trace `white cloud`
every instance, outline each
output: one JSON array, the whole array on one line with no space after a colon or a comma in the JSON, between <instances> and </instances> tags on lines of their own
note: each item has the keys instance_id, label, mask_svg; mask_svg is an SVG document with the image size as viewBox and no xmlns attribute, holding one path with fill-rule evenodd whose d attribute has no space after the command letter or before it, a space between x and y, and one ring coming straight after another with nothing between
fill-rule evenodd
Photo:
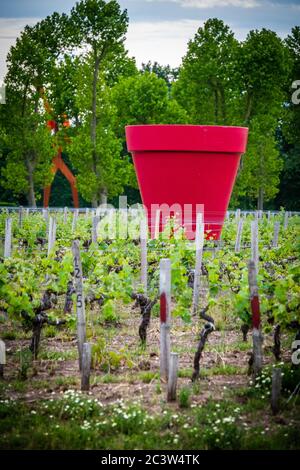
<instances>
[{"instance_id":1,"label":"white cloud","mask_svg":"<svg viewBox=\"0 0 300 470\"><path fill-rule=\"evenodd\" d=\"M40 19L34 18L0 18L0 85L7 71L6 64L6 58L8 53L11 46L15 44L16 39L27 24L32 25L36 23Z\"/></svg>"},{"instance_id":2,"label":"white cloud","mask_svg":"<svg viewBox=\"0 0 300 470\"><path fill-rule=\"evenodd\" d=\"M185 54L187 49L187 43L189 39L193 38L198 28L203 25L204 20L180 20L176 21L144 22L133 22L129 24L129 28L127 36L126 45L129 51L129 54L135 56L138 66L150 60L158 62L162 64L168 64L174 67L179 66L182 58Z\"/></svg>"},{"instance_id":3,"label":"white cloud","mask_svg":"<svg viewBox=\"0 0 300 470\"><path fill-rule=\"evenodd\" d=\"M148 2L164 2L168 1L173 3L177 3L184 7L196 8L200 8L205 9L203 8L226 7L252 8L256 7L261 6L261 2L257 0L145 0Z\"/></svg>"}]
</instances>

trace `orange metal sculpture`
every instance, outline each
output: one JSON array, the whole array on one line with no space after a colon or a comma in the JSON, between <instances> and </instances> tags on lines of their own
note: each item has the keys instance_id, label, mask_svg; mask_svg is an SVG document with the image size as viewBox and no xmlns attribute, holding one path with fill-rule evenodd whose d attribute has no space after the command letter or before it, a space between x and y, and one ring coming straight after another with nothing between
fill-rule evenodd
<instances>
[{"instance_id":1,"label":"orange metal sculpture","mask_svg":"<svg viewBox=\"0 0 300 470\"><path fill-rule=\"evenodd\" d=\"M53 158L52 163L51 172L55 175L58 170L63 174L70 184L71 190L72 192L73 204L75 208L79 208L79 200L78 191L76 187L76 178L63 160L62 155L62 149L61 145L58 145L57 150L57 155ZM43 88L40 89L40 94L43 100L45 110L49 115L53 115L53 111L46 97L45 92ZM51 184L44 188L44 192L43 205L46 209L49 205L51 190ZM55 134L58 132L58 122L54 120L47 120L47 126L52 133ZM64 128L68 128L71 125L65 114L62 116L63 120L62 124Z\"/></svg>"}]
</instances>

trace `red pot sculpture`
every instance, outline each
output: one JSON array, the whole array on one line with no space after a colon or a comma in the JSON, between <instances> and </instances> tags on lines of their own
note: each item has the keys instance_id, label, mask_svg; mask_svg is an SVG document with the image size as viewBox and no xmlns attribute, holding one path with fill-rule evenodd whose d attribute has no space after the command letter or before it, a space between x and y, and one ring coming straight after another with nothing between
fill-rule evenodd
<instances>
[{"instance_id":1,"label":"red pot sculpture","mask_svg":"<svg viewBox=\"0 0 300 470\"><path fill-rule=\"evenodd\" d=\"M147 207L149 228L152 236L154 235L154 221L157 207L162 207L161 213L160 230L163 229L167 216L181 217L182 224L185 228L187 237L191 239L195 238L196 211L203 205L206 238L219 239L236 176L241 155L246 149L248 128L227 126L177 125L136 125L126 127L126 137L128 149L132 154L143 203ZM171 208L168 214L167 207Z\"/></svg>"}]
</instances>

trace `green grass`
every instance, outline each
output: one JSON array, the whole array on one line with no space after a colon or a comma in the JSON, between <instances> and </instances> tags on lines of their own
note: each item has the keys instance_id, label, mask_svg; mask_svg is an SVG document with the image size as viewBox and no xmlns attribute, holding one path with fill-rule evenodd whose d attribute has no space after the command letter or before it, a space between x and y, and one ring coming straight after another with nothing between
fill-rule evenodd
<instances>
[{"instance_id":1,"label":"green grass","mask_svg":"<svg viewBox=\"0 0 300 470\"><path fill-rule=\"evenodd\" d=\"M179 407L182 408L187 408L190 406L190 402L191 392L190 388L185 386L186 387L182 387L179 391L178 397Z\"/></svg>"},{"instance_id":2,"label":"green grass","mask_svg":"<svg viewBox=\"0 0 300 470\"><path fill-rule=\"evenodd\" d=\"M220 364L222 365L217 365L210 368L202 368L200 374L203 376L224 375L243 375L247 373L247 369L246 367L242 367L230 364Z\"/></svg>"},{"instance_id":3,"label":"green grass","mask_svg":"<svg viewBox=\"0 0 300 470\"><path fill-rule=\"evenodd\" d=\"M142 381L144 383L149 383L153 381L154 379L158 379L159 378L159 374L155 372L151 371L147 371L143 372L140 372L138 375L138 379Z\"/></svg>"},{"instance_id":4,"label":"green grass","mask_svg":"<svg viewBox=\"0 0 300 470\"><path fill-rule=\"evenodd\" d=\"M256 423L248 427L251 398L246 406L227 401L208 401L206 405L177 410L164 404L161 412L146 411L139 403L126 404L120 401L112 405L104 405L95 399L80 393L68 391L60 398L26 404L13 400L0 400L0 449L158 449L236 449L298 449L300 440L300 425L291 421L292 426L279 427L266 408L263 416L269 415L270 424L266 428L261 422L261 412L252 408L252 417L258 414ZM299 415L299 405L294 411L294 415Z\"/></svg>"},{"instance_id":5,"label":"green grass","mask_svg":"<svg viewBox=\"0 0 300 470\"><path fill-rule=\"evenodd\" d=\"M38 359L43 360L58 361L73 360L77 358L78 356L78 351L74 349L75 350L59 351L55 351L43 350L39 353L38 358Z\"/></svg>"}]
</instances>

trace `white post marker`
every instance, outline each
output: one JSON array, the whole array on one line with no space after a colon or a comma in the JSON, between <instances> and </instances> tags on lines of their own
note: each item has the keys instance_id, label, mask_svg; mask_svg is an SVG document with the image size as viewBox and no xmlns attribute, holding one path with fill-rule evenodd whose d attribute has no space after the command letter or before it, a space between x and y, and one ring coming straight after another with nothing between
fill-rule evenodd
<instances>
[{"instance_id":1,"label":"white post marker","mask_svg":"<svg viewBox=\"0 0 300 470\"><path fill-rule=\"evenodd\" d=\"M87 342L83 343L82 356L82 360L81 381L81 390L84 391L89 391L90 385L90 380L91 358L91 344Z\"/></svg>"},{"instance_id":2,"label":"white post marker","mask_svg":"<svg viewBox=\"0 0 300 470\"><path fill-rule=\"evenodd\" d=\"M76 305L77 328L78 340L79 362L79 367L81 371L82 365L83 345L86 341L86 331L85 310L85 306L83 289L82 268L81 260L80 255L80 249L79 240L74 240L72 244L72 248L74 264L74 275L76 295L77 296Z\"/></svg>"},{"instance_id":3,"label":"white post marker","mask_svg":"<svg viewBox=\"0 0 300 470\"><path fill-rule=\"evenodd\" d=\"M204 241L204 224L202 221L202 213L198 212L196 218L196 238L195 242L196 254L195 267L194 278L193 293L192 314L195 315L198 311L200 292L200 287L201 271L203 251Z\"/></svg>"},{"instance_id":4,"label":"white post marker","mask_svg":"<svg viewBox=\"0 0 300 470\"><path fill-rule=\"evenodd\" d=\"M256 273L256 277L258 273L259 261L259 257L258 238L258 224L257 219L253 221L251 221L251 260L254 261Z\"/></svg>"},{"instance_id":5,"label":"white post marker","mask_svg":"<svg viewBox=\"0 0 300 470\"><path fill-rule=\"evenodd\" d=\"M239 222L241 213L241 210L239 209L237 209L235 214L235 218L237 222Z\"/></svg>"},{"instance_id":6,"label":"white post marker","mask_svg":"<svg viewBox=\"0 0 300 470\"><path fill-rule=\"evenodd\" d=\"M167 397L167 401L175 401L176 399L177 380L178 370L178 353L171 352L170 356L169 373L168 378Z\"/></svg>"},{"instance_id":7,"label":"white post marker","mask_svg":"<svg viewBox=\"0 0 300 470\"><path fill-rule=\"evenodd\" d=\"M272 247L275 248L278 246L279 233L280 229L280 222L278 221L277 220L274 224L274 231L272 243Z\"/></svg>"},{"instance_id":8,"label":"white post marker","mask_svg":"<svg viewBox=\"0 0 300 470\"><path fill-rule=\"evenodd\" d=\"M12 248L12 219L11 217L7 217L5 223L5 233L4 252L4 258L7 258L11 256Z\"/></svg>"},{"instance_id":9,"label":"white post marker","mask_svg":"<svg viewBox=\"0 0 300 470\"><path fill-rule=\"evenodd\" d=\"M141 257L141 283L143 287L145 295L147 294L147 271L148 267L147 262L147 245L148 231L147 222L144 216L140 221L140 235Z\"/></svg>"},{"instance_id":10,"label":"white post marker","mask_svg":"<svg viewBox=\"0 0 300 470\"><path fill-rule=\"evenodd\" d=\"M171 266L170 259L160 259L160 373L161 379L167 381L169 373L170 351L170 314L171 292Z\"/></svg>"},{"instance_id":11,"label":"white post marker","mask_svg":"<svg viewBox=\"0 0 300 470\"><path fill-rule=\"evenodd\" d=\"M6 364L6 351L5 344L1 339L0 342L0 378L3 378L4 374L4 367Z\"/></svg>"},{"instance_id":12,"label":"white post marker","mask_svg":"<svg viewBox=\"0 0 300 470\"><path fill-rule=\"evenodd\" d=\"M241 218L238 223L236 238L235 245L235 253L239 253L240 252L240 248L242 235L243 223L243 219Z\"/></svg>"}]
</instances>

